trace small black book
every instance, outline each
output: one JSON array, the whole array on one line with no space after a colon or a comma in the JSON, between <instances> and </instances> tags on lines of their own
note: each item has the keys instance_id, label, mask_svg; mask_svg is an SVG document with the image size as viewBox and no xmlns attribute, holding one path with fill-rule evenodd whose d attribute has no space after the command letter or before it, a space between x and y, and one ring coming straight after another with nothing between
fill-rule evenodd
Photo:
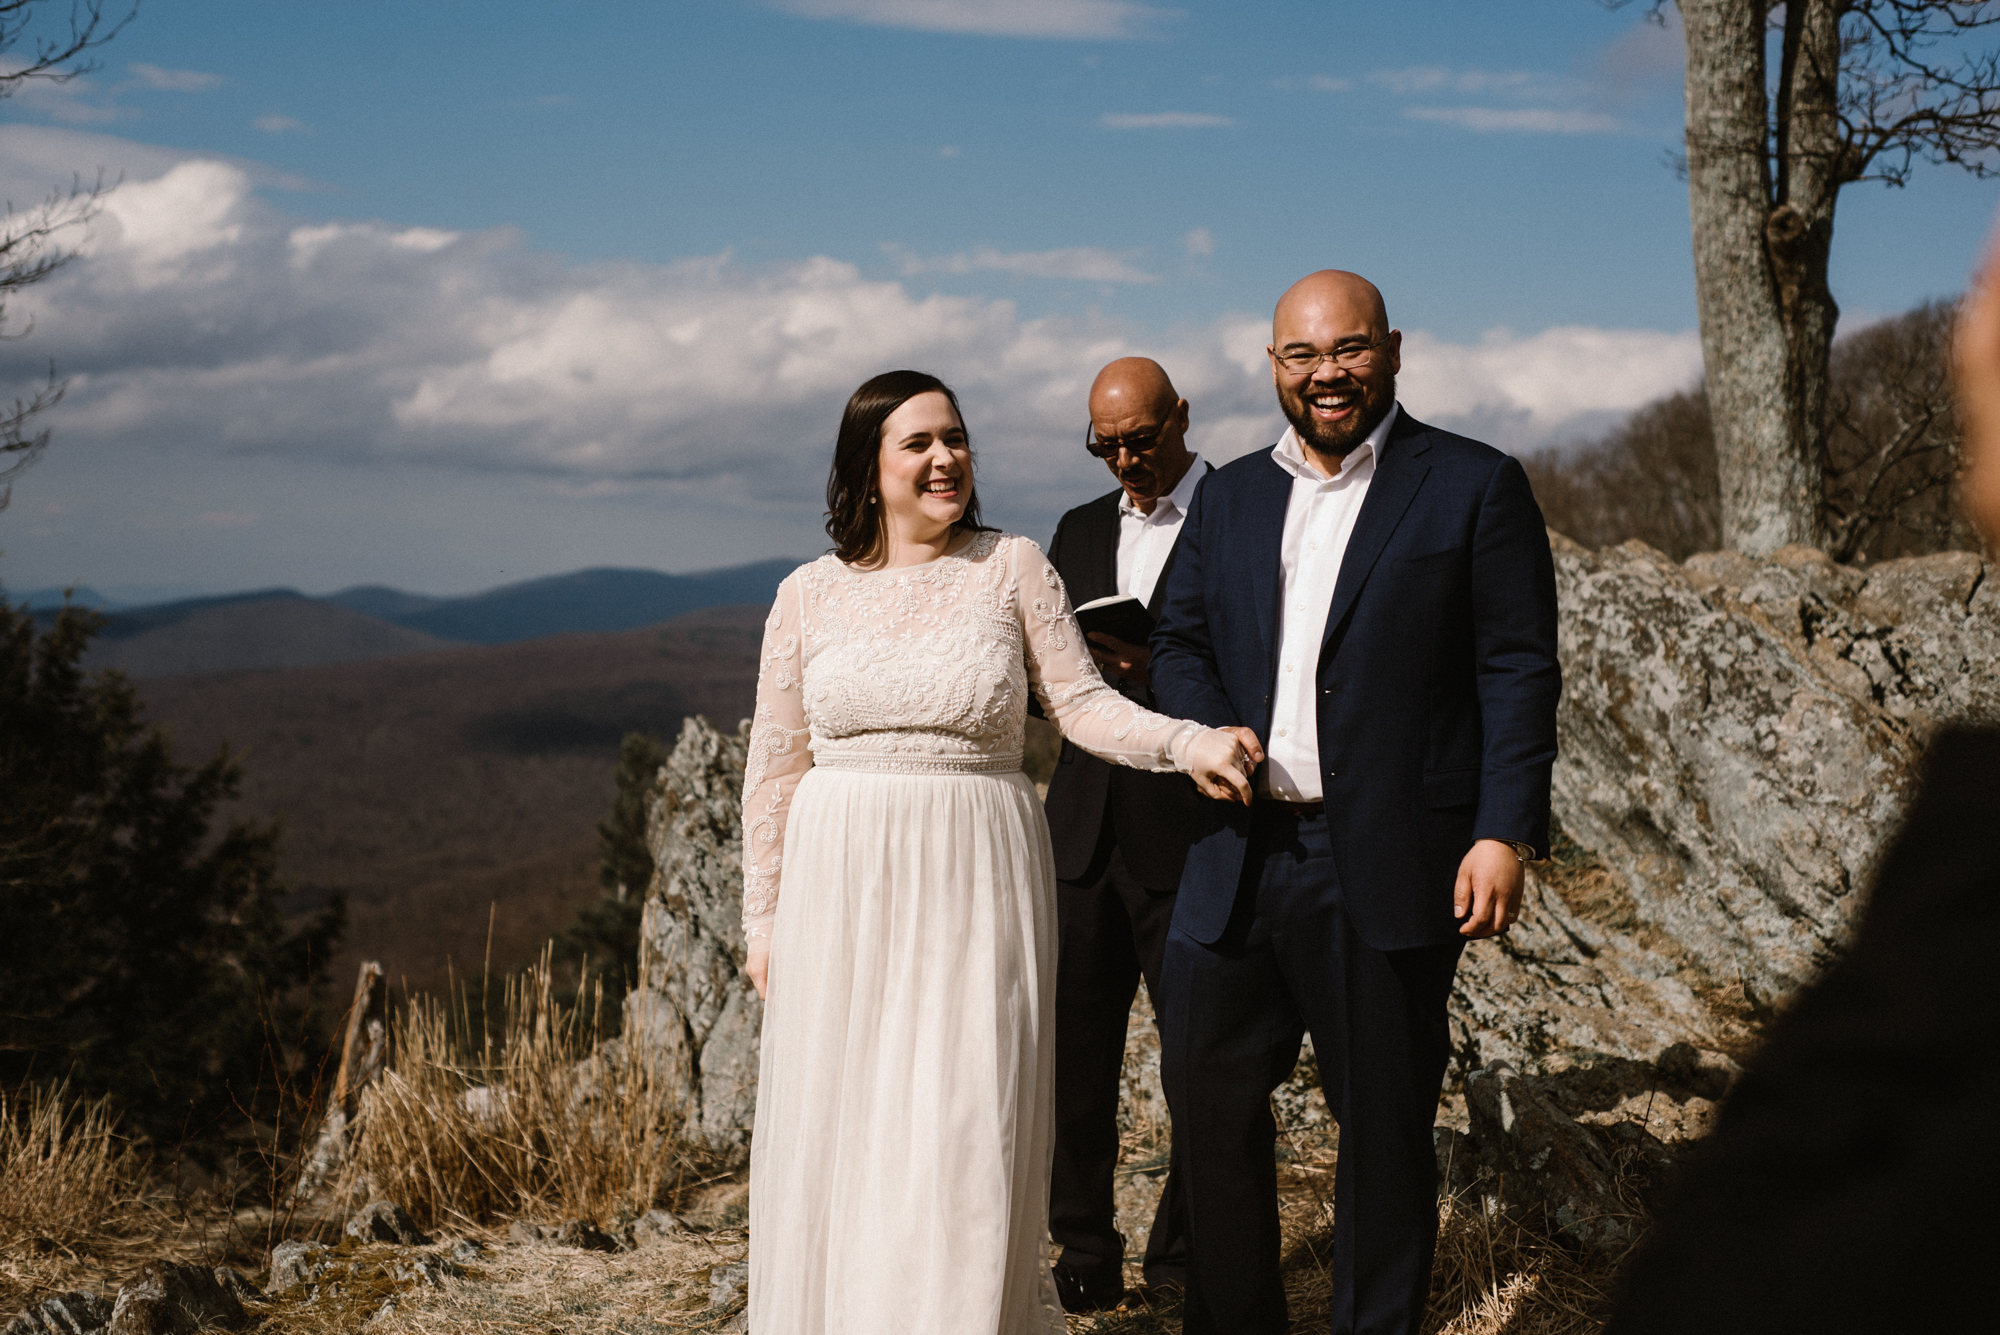
<instances>
[{"instance_id":1,"label":"small black book","mask_svg":"<svg viewBox=\"0 0 2000 1335\"><path fill-rule=\"evenodd\" d=\"M1086 637L1093 632L1100 632L1131 645L1145 648L1157 624L1143 603L1134 596L1125 595L1097 599L1075 608L1075 615Z\"/></svg>"}]
</instances>

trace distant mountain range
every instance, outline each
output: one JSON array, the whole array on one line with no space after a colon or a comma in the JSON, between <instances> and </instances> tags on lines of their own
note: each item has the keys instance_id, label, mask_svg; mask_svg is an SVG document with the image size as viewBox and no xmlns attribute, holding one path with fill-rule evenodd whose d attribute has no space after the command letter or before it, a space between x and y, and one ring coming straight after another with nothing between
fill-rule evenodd
<instances>
[{"instance_id":1,"label":"distant mountain range","mask_svg":"<svg viewBox=\"0 0 2000 1335\"><path fill-rule=\"evenodd\" d=\"M509 644L556 634L617 632L655 624L704 608L770 602L781 579L800 563L791 559L777 559L685 576L637 569L598 568L518 583L471 595L442 599L370 584L314 599L289 588L273 588L136 607L118 607L86 587L73 591L72 602L105 610L105 623L86 661L90 667L116 666L137 677L345 663L445 650L465 645ZM33 590L21 599L46 623L62 603L61 590Z\"/></svg>"}]
</instances>

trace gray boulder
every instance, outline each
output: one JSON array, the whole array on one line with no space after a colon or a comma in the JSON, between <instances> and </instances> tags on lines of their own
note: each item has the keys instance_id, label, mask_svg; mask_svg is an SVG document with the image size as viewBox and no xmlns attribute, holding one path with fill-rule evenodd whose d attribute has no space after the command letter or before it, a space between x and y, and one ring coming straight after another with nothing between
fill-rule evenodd
<instances>
[{"instance_id":1,"label":"gray boulder","mask_svg":"<svg viewBox=\"0 0 2000 1335\"><path fill-rule=\"evenodd\" d=\"M624 1033L668 1068L686 1105L690 1136L717 1148L740 1149L747 1145L753 1117L762 1003L743 971L745 956L741 927L741 793L749 720L731 736L698 717L687 719L672 756L662 769L649 813L648 832L656 869L643 907L638 987L626 1000Z\"/></svg>"},{"instance_id":2,"label":"gray boulder","mask_svg":"<svg viewBox=\"0 0 2000 1335\"><path fill-rule=\"evenodd\" d=\"M95 1335L110 1323L114 1309L112 1301L99 1295L78 1291L56 1295L21 1311L0 1330L0 1335Z\"/></svg>"},{"instance_id":3,"label":"gray boulder","mask_svg":"<svg viewBox=\"0 0 2000 1335\"><path fill-rule=\"evenodd\" d=\"M271 1252L268 1292L274 1296L284 1294L297 1287L314 1284L331 1268L336 1258L332 1249L317 1241L302 1240L279 1243Z\"/></svg>"},{"instance_id":4,"label":"gray boulder","mask_svg":"<svg viewBox=\"0 0 2000 1335\"><path fill-rule=\"evenodd\" d=\"M123 1286L118 1293L108 1328L110 1335L191 1335L212 1329L237 1330L249 1324L249 1317L233 1293L218 1283L212 1270L200 1266L155 1264L146 1266L139 1277Z\"/></svg>"},{"instance_id":5,"label":"gray boulder","mask_svg":"<svg viewBox=\"0 0 2000 1335\"><path fill-rule=\"evenodd\" d=\"M1559 822L1577 843L1570 864L1533 880L1524 916L1505 940L1472 946L1460 971L1453 1038L1466 1069L1500 1059L1534 1071L1606 1057L1651 1063L1679 1045L1717 1055L1746 1049L1775 1004L1817 973L1843 945L1872 867L1907 802L1923 741L1945 722L2000 720L2000 592L1977 557L1957 552L1849 569L1808 548L1785 548L1766 561L1726 552L1698 555L1681 566L1636 541L1594 553L1552 533L1560 600L1560 649L1565 678L1554 794ZM1693 1089L1713 1081L1677 1069L1667 1077Z\"/></svg>"},{"instance_id":6,"label":"gray boulder","mask_svg":"<svg viewBox=\"0 0 2000 1335\"><path fill-rule=\"evenodd\" d=\"M1470 1139L1475 1153L1497 1174L1497 1196L1502 1209L1542 1210L1558 1233L1590 1250L1619 1253L1636 1241L1639 1229L1633 1210L1616 1192L1617 1171L1603 1145L1504 1063L1469 1073L1465 1091L1472 1124ZM1465 1155L1467 1148L1460 1137L1451 1144L1453 1160Z\"/></svg>"},{"instance_id":7,"label":"gray boulder","mask_svg":"<svg viewBox=\"0 0 2000 1335\"><path fill-rule=\"evenodd\" d=\"M386 1200L377 1200L366 1205L347 1220L343 1230L346 1236L360 1243L381 1242L415 1246L429 1245L430 1238L419 1229L407 1212L399 1205Z\"/></svg>"},{"instance_id":8,"label":"gray boulder","mask_svg":"<svg viewBox=\"0 0 2000 1335\"><path fill-rule=\"evenodd\" d=\"M1837 680L1805 640L1805 605L1831 605L1853 586L1853 572L1789 551L1790 562L1725 558L1744 587L1716 580L1705 597L1689 571L1638 542L1594 553L1556 537L1564 685L1554 803L1565 828L1619 876L1630 903L1630 935L1674 964L1691 989L1736 990L1753 1009L1767 1009L1818 972L1843 942L1873 859L1906 803L1920 744L1912 729L1863 693L1858 679Z\"/></svg>"}]
</instances>

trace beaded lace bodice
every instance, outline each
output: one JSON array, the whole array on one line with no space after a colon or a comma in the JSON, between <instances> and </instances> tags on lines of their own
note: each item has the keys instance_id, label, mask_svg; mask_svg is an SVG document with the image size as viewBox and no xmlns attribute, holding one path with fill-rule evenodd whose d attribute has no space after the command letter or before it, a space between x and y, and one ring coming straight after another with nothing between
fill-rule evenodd
<instances>
[{"instance_id":1,"label":"beaded lace bodice","mask_svg":"<svg viewBox=\"0 0 2000 1335\"><path fill-rule=\"evenodd\" d=\"M1103 681L1077 626L1060 579L1035 543L1022 537L982 531L957 551L924 565L858 572L829 555L797 569L780 586L765 630L744 790L744 925L749 936L765 935L780 892L785 821L799 778L810 766L916 773L1009 772L1020 768L1029 690L1068 741L1109 761L1156 771L1176 770L1188 740L1205 729L1142 709Z\"/></svg>"}]
</instances>

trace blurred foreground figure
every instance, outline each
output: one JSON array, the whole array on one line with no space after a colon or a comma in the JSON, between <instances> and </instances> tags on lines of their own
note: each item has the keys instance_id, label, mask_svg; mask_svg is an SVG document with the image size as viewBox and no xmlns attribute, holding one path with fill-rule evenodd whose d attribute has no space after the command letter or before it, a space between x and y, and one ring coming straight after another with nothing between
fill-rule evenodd
<instances>
[{"instance_id":1,"label":"blurred foreground figure","mask_svg":"<svg viewBox=\"0 0 2000 1335\"><path fill-rule=\"evenodd\" d=\"M1989 552L2000 545L2000 238L1996 239L1962 306L1955 350L1957 396L1961 430L1961 449L1966 475L1964 494L1969 515L1986 540Z\"/></svg>"},{"instance_id":2,"label":"blurred foreground figure","mask_svg":"<svg viewBox=\"0 0 2000 1335\"><path fill-rule=\"evenodd\" d=\"M1930 748L1919 797L1886 857L1852 950L1779 1018L1724 1107L1717 1127L1666 1203L1630 1270L1608 1334L1946 1331L1973 1328L1959 1319L1992 1308L1990 1267L2000 1240L2000 1161L1991 1148L2000 1124L2000 1001L1990 954L2000 925L2000 878L1991 856L1992 831L2000 827L2000 728L1945 733Z\"/></svg>"}]
</instances>

